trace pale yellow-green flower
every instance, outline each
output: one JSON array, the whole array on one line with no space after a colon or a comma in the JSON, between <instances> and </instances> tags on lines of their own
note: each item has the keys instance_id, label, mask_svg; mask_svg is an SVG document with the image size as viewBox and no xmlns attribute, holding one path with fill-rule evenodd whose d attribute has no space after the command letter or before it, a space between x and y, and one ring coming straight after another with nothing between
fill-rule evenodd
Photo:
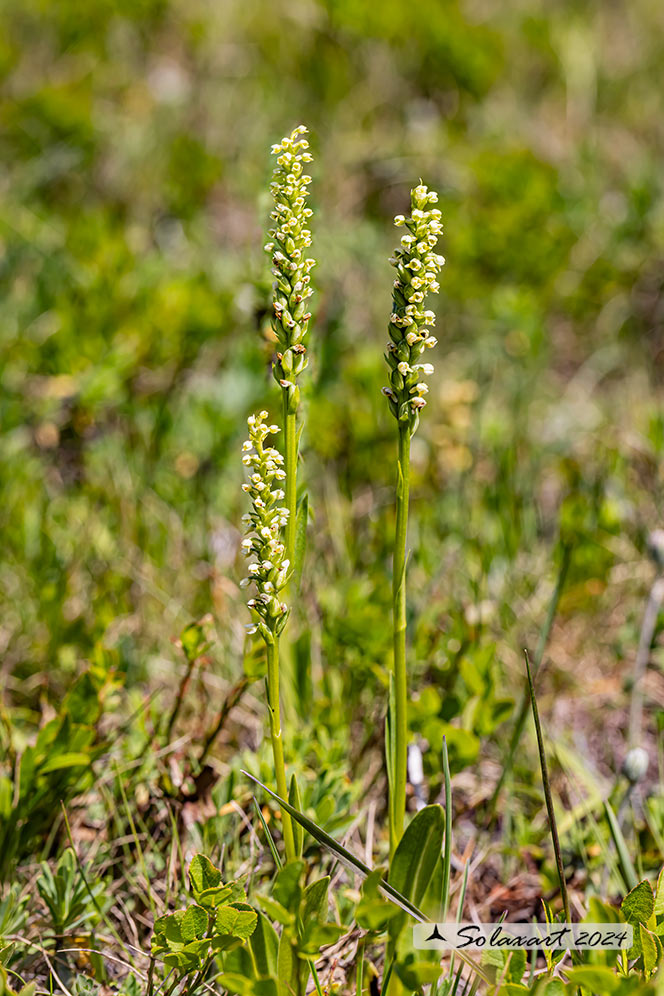
<instances>
[{"instance_id":1,"label":"pale yellow-green flower","mask_svg":"<svg viewBox=\"0 0 664 996\"><path fill-rule=\"evenodd\" d=\"M272 152L277 158L270 189L275 203L270 215L275 224L269 231L270 240L264 248L272 257L274 282L272 327L280 346L273 368L275 378L288 393L288 409L295 412L299 402L297 378L307 365L305 341L311 316L306 303L313 293L311 286L311 271L316 261L306 254L311 244L311 233L307 226L313 212L307 205L308 189L311 178L305 171L305 165L312 161L305 127L300 125L278 144L272 146Z\"/></svg>"},{"instance_id":2,"label":"pale yellow-green flower","mask_svg":"<svg viewBox=\"0 0 664 996\"><path fill-rule=\"evenodd\" d=\"M244 442L242 461L249 471L249 480L242 487L252 501L252 511L242 517L247 529L242 544L243 552L250 561L247 570L248 576L240 584L244 587L255 585L255 596L247 601L254 621L248 628L249 632L259 631L268 643L283 630L289 614L288 606L278 598L288 579L291 564L285 556L283 532L288 520L288 510L283 506L284 492L279 485L285 478L282 455L277 449L265 444L269 435L279 432L278 426L264 423L269 413L262 411L248 418L249 439Z\"/></svg>"},{"instance_id":3,"label":"pale yellow-green flower","mask_svg":"<svg viewBox=\"0 0 664 996\"><path fill-rule=\"evenodd\" d=\"M427 404L424 397L428 389L423 377L433 374L433 364L420 362L420 358L425 349L431 348L438 343L430 331L435 324L435 312L424 308L428 293L438 293L438 273L446 260L434 251L439 237L442 233L441 212L429 206L437 202L439 196L421 183L411 191L411 216L397 215L394 224L407 230L390 261L398 272L393 287L393 301L389 327L390 341L387 347L386 359L390 368L390 385L382 390L388 399L391 410L399 422L407 422L412 436L419 422L419 411Z\"/></svg>"}]
</instances>

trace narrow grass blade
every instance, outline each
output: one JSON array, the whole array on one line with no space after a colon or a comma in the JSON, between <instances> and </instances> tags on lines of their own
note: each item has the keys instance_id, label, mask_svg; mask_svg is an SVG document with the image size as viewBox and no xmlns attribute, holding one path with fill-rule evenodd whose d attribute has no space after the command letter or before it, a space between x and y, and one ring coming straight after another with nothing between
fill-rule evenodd
<instances>
[{"instance_id":1,"label":"narrow grass blade","mask_svg":"<svg viewBox=\"0 0 664 996\"><path fill-rule=\"evenodd\" d=\"M388 801L390 809L390 826L394 823L393 805L394 801L394 789L396 777L395 772L396 743L395 722L395 711L394 674L390 670L388 689L388 703L385 724L385 756L388 785Z\"/></svg>"},{"instance_id":2,"label":"narrow grass blade","mask_svg":"<svg viewBox=\"0 0 664 996\"><path fill-rule=\"evenodd\" d=\"M381 988L381 996L386 996L388 989L390 980L396 959L396 957L392 956L389 962L385 971Z\"/></svg>"},{"instance_id":3,"label":"narrow grass blade","mask_svg":"<svg viewBox=\"0 0 664 996\"><path fill-rule=\"evenodd\" d=\"M446 739L443 735L443 768L445 792L445 828L443 858L443 876L441 905L442 909L442 918L445 922L447 917L449 904L451 854L452 808L451 780Z\"/></svg>"},{"instance_id":4,"label":"narrow grass blade","mask_svg":"<svg viewBox=\"0 0 664 996\"><path fill-rule=\"evenodd\" d=\"M461 978L463 970L463 966L459 966L456 976L454 977L454 981L450 996L456 996ZM452 974L450 971L450 976Z\"/></svg>"},{"instance_id":5,"label":"narrow grass blade","mask_svg":"<svg viewBox=\"0 0 664 996\"><path fill-rule=\"evenodd\" d=\"M143 850L141 846L135 823L127 799L119 768L116 763L115 768L116 779L120 792L125 812L131 831L134 843L138 853L140 866L144 877L146 893L153 917L156 917L155 906L150 877L148 873Z\"/></svg>"},{"instance_id":6,"label":"narrow grass blade","mask_svg":"<svg viewBox=\"0 0 664 996\"><path fill-rule=\"evenodd\" d=\"M90 886L83 866L80 860L74 841L66 809L63 802L61 800L61 807L64 819L66 831L71 849L74 855L79 874L90 899L98 915L115 939L125 951L128 951L126 944L107 915L100 906Z\"/></svg>"},{"instance_id":7,"label":"narrow grass blade","mask_svg":"<svg viewBox=\"0 0 664 996\"><path fill-rule=\"evenodd\" d=\"M456 918L456 922L460 923L462 919L464 905L468 882L470 861L467 861L464 867L464 869L459 898ZM454 970L455 962L455 952L452 952L450 963L449 972L451 977Z\"/></svg>"},{"instance_id":8,"label":"narrow grass blade","mask_svg":"<svg viewBox=\"0 0 664 996\"><path fill-rule=\"evenodd\" d=\"M536 732L544 793L557 869L565 917L566 921L570 923L570 908L561 850L555 814L541 727L528 654L525 650L525 659L528 682L528 687Z\"/></svg>"},{"instance_id":9,"label":"narrow grass blade","mask_svg":"<svg viewBox=\"0 0 664 996\"><path fill-rule=\"evenodd\" d=\"M296 809L248 772L242 772L266 792L302 827L321 844L333 852L341 864L355 872L359 872L364 877L368 876L372 870L351 852L328 834L314 822ZM385 879L381 879L381 889L393 902L420 922L426 922L426 917L417 907L404 897L392 886Z\"/></svg>"},{"instance_id":10,"label":"narrow grass blade","mask_svg":"<svg viewBox=\"0 0 664 996\"><path fill-rule=\"evenodd\" d=\"M276 866L279 870L283 867L283 863L263 815L257 799L253 797L254 804L261 823Z\"/></svg>"},{"instance_id":11,"label":"narrow grass blade","mask_svg":"<svg viewBox=\"0 0 664 996\"><path fill-rule=\"evenodd\" d=\"M309 513L309 506L308 495L305 494L298 503L297 508L294 553L293 576L294 583L298 592L301 588L301 583L304 560L306 548L306 536Z\"/></svg>"},{"instance_id":12,"label":"narrow grass blade","mask_svg":"<svg viewBox=\"0 0 664 996\"><path fill-rule=\"evenodd\" d=\"M289 802L295 810L299 811L302 807L296 778L294 773L291 778L289 789ZM302 857L304 841L304 832L301 826L297 822L293 829L293 833L296 855L298 857Z\"/></svg>"},{"instance_id":13,"label":"narrow grass blade","mask_svg":"<svg viewBox=\"0 0 664 996\"><path fill-rule=\"evenodd\" d=\"M549 603L546 619L541 630L533 662L533 677L537 676L557 613L561 595L563 590L571 559L571 548L566 544L562 546L560 564L555 587ZM489 814L493 816L500 793L507 778L511 772L517 747L521 739L527 718L529 702L527 689L522 698L505 759L503 763L503 768L489 804Z\"/></svg>"},{"instance_id":14,"label":"narrow grass blade","mask_svg":"<svg viewBox=\"0 0 664 996\"><path fill-rule=\"evenodd\" d=\"M629 890L633 889L638 883L639 879L631 859L624 836L614 812L609 802L605 800L604 805L604 809L610 833L615 845L618 856L620 868L626 885Z\"/></svg>"},{"instance_id":15,"label":"narrow grass blade","mask_svg":"<svg viewBox=\"0 0 664 996\"><path fill-rule=\"evenodd\" d=\"M357 967L356 970L356 996L363 996L364 966L364 955L365 939L363 936L358 943L356 954Z\"/></svg>"},{"instance_id":16,"label":"narrow grass blade","mask_svg":"<svg viewBox=\"0 0 664 996\"><path fill-rule=\"evenodd\" d=\"M464 867L464 870L457 912L457 923L461 922L463 913L463 909L465 901L465 897L467 889L469 872L469 861L467 861Z\"/></svg>"},{"instance_id":17,"label":"narrow grass blade","mask_svg":"<svg viewBox=\"0 0 664 996\"><path fill-rule=\"evenodd\" d=\"M373 870L328 834L314 822L291 806L288 802L280 797L258 779L243 770L243 774L260 787L279 804L290 817L300 825L323 846L330 850L343 865L366 878ZM381 879L380 886L381 890L388 899L419 922L427 922L425 915L388 883L385 879ZM482 980L488 983L489 978L480 965L463 952L458 952L460 956Z\"/></svg>"}]
</instances>

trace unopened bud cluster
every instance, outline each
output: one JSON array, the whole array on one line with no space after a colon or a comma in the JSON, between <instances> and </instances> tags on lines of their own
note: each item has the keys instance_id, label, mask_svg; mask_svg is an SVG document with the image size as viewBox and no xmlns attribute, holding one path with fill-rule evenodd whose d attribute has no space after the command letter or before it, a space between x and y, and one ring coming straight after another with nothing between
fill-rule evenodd
<instances>
[{"instance_id":1,"label":"unopened bud cluster","mask_svg":"<svg viewBox=\"0 0 664 996\"><path fill-rule=\"evenodd\" d=\"M272 326L280 347L273 368L275 378L288 393L289 411L295 411L299 403L299 389L295 380L307 365L305 340L311 315L307 308L307 301L311 296L310 273L316 261L306 256L306 251L311 245L311 233L306 226L313 212L306 204L311 177L304 172L304 164L312 161L308 141L302 137L308 130L301 124L279 144L272 146L272 152L277 158L270 189L274 200L274 207L270 214L276 226L268 231L271 241L264 247L272 256L272 272L275 277Z\"/></svg>"},{"instance_id":2,"label":"unopened bud cluster","mask_svg":"<svg viewBox=\"0 0 664 996\"><path fill-rule=\"evenodd\" d=\"M285 494L278 484L285 479L282 456L277 449L264 444L268 436L279 431L279 426L264 424L269 413L263 411L248 418L249 438L243 444L242 462L249 470L249 480L242 488L251 498L252 511L242 517L246 527L246 535L242 543L243 552L249 560L248 575L241 583L243 588L255 583L257 595L248 601L254 622L246 628L251 633L258 631L269 644L281 633L287 620L289 611L285 603L279 600L279 593L286 583L289 575L290 563L285 557L285 547L282 541L282 530L288 520L288 509L281 506Z\"/></svg>"},{"instance_id":3,"label":"unopened bud cluster","mask_svg":"<svg viewBox=\"0 0 664 996\"><path fill-rule=\"evenodd\" d=\"M433 364L420 362L421 354L438 343L431 330L435 323L434 311L425 310L426 294L439 292L438 273L446 260L433 251L442 232L441 212L428 206L437 203L438 195L421 184L411 190L411 214L408 218L401 215L395 217L395 226L407 228L399 246L390 260L398 273L393 286L393 306L388 328L391 340L387 347L386 359L391 369L389 387L383 388L392 412L399 421L409 423L411 435L419 425L419 411L426 405L425 396L429 388L423 378L433 373Z\"/></svg>"}]
</instances>

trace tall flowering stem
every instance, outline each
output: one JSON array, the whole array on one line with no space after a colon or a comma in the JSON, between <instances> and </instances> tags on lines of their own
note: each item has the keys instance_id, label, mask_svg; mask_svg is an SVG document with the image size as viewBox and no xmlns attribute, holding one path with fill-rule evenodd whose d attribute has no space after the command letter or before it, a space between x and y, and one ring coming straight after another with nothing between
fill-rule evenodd
<instances>
[{"instance_id":1,"label":"tall flowering stem","mask_svg":"<svg viewBox=\"0 0 664 996\"><path fill-rule=\"evenodd\" d=\"M286 478L283 456L276 448L264 445L268 436L279 431L279 426L264 424L269 413L263 411L248 418L249 439L244 442L242 461L249 471L249 481L242 486L252 501L252 511L243 516L247 534L242 542L243 551L249 560L248 575L241 583L243 587L255 586L255 596L248 600L253 622L247 627L249 633L260 632L266 645L267 663L267 697L276 786L281 798L287 798L288 791L286 777L281 722L279 663L279 638L288 619L289 608L278 596L289 580L290 564L283 539L283 531L289 521L289 510L282 505L286 493L280 486ZM287 859L292 862L296 856L293 830L290 817L283 813L283 833Z\"/></svg>"},{"instance_id":2,"label":"tall flowering stem","mask_svg":"<svg viewBox=\"0 0 664 996\"><path fill-rule=\"evenodd\" d=\"M410 441L419 424L420 413L426 404L427 384L423 378L434 373L432 364L420 361L424 351L435 346L437 341L430 331L435 323L435 313L424 308L427 295L439 291L437 276L444 262L444 258L434 252L442 228L440 211L431 207L439 198L421 183L411 191L411 213L409 217L398 215L394 225L407 229L390 261L398 273L393 286L393 303L389 326L390 341L387 346L386 360L390 369L389 386L382 389L398 425L398 456L396 498L396 524L393 557L394 745L390 783L390 849L393 854L403 833L406 799L408 726L407 721L408 693L406 659L406 557L410 480Z\"/></svg>"},{"instance_id":3,"label":"tall flowering stem","mask_svg":"<svg viewBox=\"0 0 664 996\"><path fill-rule=\"evenodd\" d=\"M282 388L283 408L286 506L290 514L284 538L289 559L293 562L295 547L298 445L297 416L300 400L298 377L308 364L305 341L311 316L306 303L313 293L310 283L310 273L316 261L306 256L306 251L311 245L311 233L307 227L312 211L306 204L311 177L305 173L305 165L312 161L305 127L300 125L278 144L272 146L272 154L277 157L270 190L275 204L270 214L275 226L269 230L270 241L264 246L272 259L274 277L272 327L279 345L273 366L274 377Z\"/></svg>"}]
</instances>

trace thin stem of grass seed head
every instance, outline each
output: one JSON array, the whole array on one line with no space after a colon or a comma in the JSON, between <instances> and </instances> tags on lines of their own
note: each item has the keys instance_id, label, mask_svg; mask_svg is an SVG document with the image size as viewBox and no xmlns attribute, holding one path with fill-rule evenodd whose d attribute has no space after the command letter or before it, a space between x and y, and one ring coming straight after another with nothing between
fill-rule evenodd
<instances>
[{"instance_id":1,"label":"thin stem of grass seed head","mask_svg":"<svg viewBox=\"0 0 664 996\"><path fill-rule=\"evenodd\" d=\"M304 172L304 165L312 161L304 125L300 125L278 144L272 146L272 152L277 158L270 189L275 203L270 217L276 223L269 231L270 240L264 248L272 257L274 275L272 328L279 346L273 366L273 374L282 389L285 439L284 447L286 475L286 505L290 513L285 542L288 557L293 563L295 546L298 444L296 422L301 394L296 380L308 364L305 341L311 316L307 303L313 292L310 283L310 273L316 261L306 256L306 251L311 245L311 231L306 227L313 211L306 204L311 177Z\"/></svg>"},{"instance_id":2,"label":"thin stem of grass seed head","mask_svg":"<svg viewBox=\"0 0 664 996\"><path fill-rule=\"evenodd\" d=\"M555 813L541 726L528 653L524 651L529 693L537 739L543 787L559 881L564 913L566 922L571 922L569 900Z\"/></svg>"},{"instance_id":3,"label":"thin stem of grass seed head","mask_svg":"<svg viewBox=\"0 0 664 996\"><path fill-rule=\"evenodd\" d=\"M641 748L643 717L643 680L647 671L648 663L659 610L664 600L664 530L653 530L648 539L648 551L657 568L657 573L650 590L641 628L638 647L634 666L631 693L628 742L630 752ZM639 768L638 762L633 763L634 767ZM644 766L647 768L647 759Z\"/></svg>"},{"instance_id":4,"label":"thin stem of grass seed head","mask_svg":"<svg viewBox=\"0 0 664 996\"><path fill-rule=\"evenodd\" d=\"M560 563L556 582L549 604L545 621L540 633L532 665L533 680L536 678L553 628L571 560L572 548L568 543L561 543ZM524 730L528 713L529 699L528 689L525 688L500 774L488 805L489 818L492 818L505 781L511 775L515 754Z\"/></svg>"},{"instance_id":5,"label":"thin stem of grass seed head","mask_svg":"<svg viewBox=\"0 0 664 996\"><path fill-rule=\"evenodd\" d=\"M427 383L422 379L434 373L432 364L419 362L423 351L436 345L431 329L435 323L435 314L424 307L427 294L439 291L437 276L445 260L433 251L442 232L440 211L429 206L437 202L439 196L421 183L411 191L411 213L409 217L398 215L394 225L408 229L390 261L398 272L393 287L393 298L386 358L390 371L390 385L382 389L398 424L398 456L396 502L396 526L393 559L393 623L395 714L395 748L392 797L390 801L390 851L392 855L403 833L406 800L407 754L406 592L406 558L410 473L410 440L419 423L419 413L426 404Z\"/></svg>"},{"instance_id":6,"label":"thin stem of grass seed head","mask_svg":"<svg viewBox=\"0 0 664 996\"><path fill-rule=\"evenodd\" d=\"M289 518L288 509L280 505L286 495L278 485L285 479L282 456L276 448L263 445L268 436L279 431L278 426L264 424L269 413L263 411L248 418L249 438L243 445L242 463L250 470L248 482L242 488L251 497L252 511L242 517L248 531L242 542L243 551L250 560L248 575L241 583L244 588L253 583L256 588L256 597L249 598L248 605L254 621L247 627L249 633L260 632L266 645L267 657L267 696L276 785L282 797L287 791L281 723L279 668L279 638L288 619L289 609L279 596L289 577L290 565L283 540L283 530ZM296 858L291 818L283 813L284 840L288 861Z\"/></svg>"}]
</instances>

